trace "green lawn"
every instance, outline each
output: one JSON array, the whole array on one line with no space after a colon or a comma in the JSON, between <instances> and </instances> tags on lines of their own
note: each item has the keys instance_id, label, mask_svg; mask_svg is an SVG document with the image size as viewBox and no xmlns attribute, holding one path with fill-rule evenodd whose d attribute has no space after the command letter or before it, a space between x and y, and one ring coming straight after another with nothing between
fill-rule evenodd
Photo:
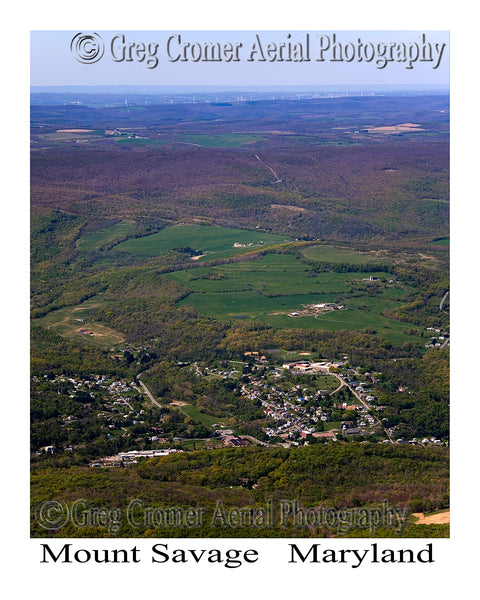
<instances>
[{"instance_id":1,"label":"green lawn","mask_svg":"<svg viewBox=\"0 0 480 600\"><path fill-rule=\"evenodd\" d=\"M325 422L324 423L324 431L330 431L336 429L340 429L341 425L341 422L337 421L327 421Z\"/></svg>"},{"instance_id":2,"label":"green lawn","mask_svg":"<svg viewBox=\"0 0 480 600\"><path fill-rule=\"evenodd\" d=\"M450 239L448 238L441 238L437 240L431 242L431 245L442 246L449 246L450 242Z\"/></svg>"},{"instance_id":3,"label":"green lawn","mask_svg":"<svg viewBox=\"0 0 480 600\"><path fill-rule=\"evenodd\" d=\"M123 137L114 138L115 143L120 144L139 146L148 145L162 145L166 143L166 140L162 140L146 138L141 138L131 137L121 136Z\"/></svg>"}]
</instances>

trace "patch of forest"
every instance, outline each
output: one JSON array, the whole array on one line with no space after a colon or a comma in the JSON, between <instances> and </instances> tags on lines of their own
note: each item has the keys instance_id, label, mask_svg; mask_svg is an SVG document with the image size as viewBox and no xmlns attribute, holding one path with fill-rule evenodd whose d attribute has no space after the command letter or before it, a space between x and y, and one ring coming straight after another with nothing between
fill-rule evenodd
<instances>
[{"instance_id":1,"label":"patch of forest","mask_svg":"<svg viewBox=\"0 0 480 600\"><path fill-rule=\"evenodd\" d=\"M304 508L322 506L339 510L379 506L388 498L389 506L413 512L436 510L448 506L448 451L440 448L393 447L380 444L346 444L338 443L299 448L239 448L174 454L146 461L126 468L98 469L73 467L65 470L39 469L32 473L32 536L93 537L107 534L103 527L78 527L72 522L57 530L44 531L35 517L35 511L42 502L55 501L68 505L81 497L85 507L119 508L121 513L119 537L252 537L337 537L343 535L334 529L316 525L305 527L278 524L278 514L272 527L233 527L212 526L211 519L218 501L227 509L265 506L267 501L272 501L276 508L281 500L298 500ZM206 512L202 527L133 526L127 518L127 507L134 498L147 507L203 507ZM408 537L442 537L449 534L447 526L419 527L410 523L402 534ZM391 529L382 528L373 535L381 537L395 537L400 535ZM370 531L355 528L348 534L355 537L370 536Z\"/></svg>"}]
</instances>

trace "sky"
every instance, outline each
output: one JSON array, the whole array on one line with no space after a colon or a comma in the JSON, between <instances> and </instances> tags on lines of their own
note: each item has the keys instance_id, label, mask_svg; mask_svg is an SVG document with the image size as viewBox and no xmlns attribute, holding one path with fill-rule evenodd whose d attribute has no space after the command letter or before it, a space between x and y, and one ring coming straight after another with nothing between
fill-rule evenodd
<instances>
[{"instance_id":1,"label":"sky","mask_svg":"<svg viewBox=\"0 0 480 600\"><path fill-rule=\"evenodd\" d=\"M189 30L175 29L151 31L107 30L35 30L31 30L30 82L32 86L125 85L166 85L299 86L360 85L364 86L393 85L412 86L425 85L444 86L449 84L449 32L440 30L392 31L317 30ZM222 50L220 61L202 60L208 43L218 45ZM103 48L103 55L96 54L98 48Z\"/></svg>"}]
</instances>

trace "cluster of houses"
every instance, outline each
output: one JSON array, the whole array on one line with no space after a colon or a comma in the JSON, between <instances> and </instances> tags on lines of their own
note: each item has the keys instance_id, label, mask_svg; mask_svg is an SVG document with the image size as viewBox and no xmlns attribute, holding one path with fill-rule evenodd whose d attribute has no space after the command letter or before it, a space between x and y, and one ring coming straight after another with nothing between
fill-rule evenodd
<instances>
[{"instance_id":1,"label":"cluster of houses","mask_svg":"<svg viewBox=\"0 0 480 600\"><path fill-rule=\"evenodd\" d=\"M406 444L420 446L426 446L430 445L437 446L441 446L448 445L448 443L445 443L438 439L432 437L430 438L424 438L421 440L414 438L410 440L405 440L400 438L396 440L396 444L402 445ZM393 429L392 432L393 434Z\"/></svg>"},{"instance_id":2,"label":"cluster of houses","mask_svg":"<svg viewBox=\"0 0 480 600\"><path fill-rule=\"evenodd\" d=\"M242 392L251 399L260 400L265 413L270 418L278 422L278 426L270 426L265 432L270 438L277 437L283 438L285 441L312 436L336 440L339 433L348 436L369 434L382 429L379 419L374 413L384 410L385 406L378 406L375 396L369 390L371 384L378 382L372 374L365 374L365 381L356 381L350 377L359 376L355 370L349 368L349 375L338 374L340 368L345 366L347 357L342 361L317 361L301 360L282 364L282 369L276 368L270 373L280 379L285 371L295 375L322 373L337 377L339 385L336 391L342 389L349 389L351 393L348 401L343 397L328 408L322 408L322 398L327 394L327 390L317 390L314 394L306 395L301 385L295 385L287 392L281 389L281 384L268 384L265 378L254 378L242 386ZM344 421L327 431L320 431L328 427L318 427L319 420L327 424L331 419L332 409L354 412L355 416L354 421Z\"/></svg>"},{"instance_id":3,"label":"cluster of houses","mask_svg":"<svg viewBox=\"0 0 480 600\"><path fill-rule=\"evenodd\" d=\"M93 389L103 387L109 391L112 394L131 391L134 384L128 384L124 381L112 381L105 375L92 375L92 379L87 379L79 377L74 377L63 374L54 378L53 381L57 383L70 383L75 391L86 388ZM44 375L45 380L48 375ZM73 398L74 394L69 396ZM34 380L39 379L34 377Z\"/></svg>"},{"instance_id":4,"label":"cluster of houses","mask_svg":"<svg viewBox=\"0 0 480 600\"><path fill-rule=\"evenodd\" d=\"M448 344L449 344L449 336L448 332L444 331L439 328L431 327L427 327L426 330L430 332L431 337L431 341L424 345L427 348L441 348Z\"/></svg>"},{"instance_id":5,"label":"cluster of houses","mask_svg":"<svg viewBox=\"0 0 480 600\"><path fill-rule=\"evenodd\" d=\"M268 427L265 431L269 438L277 437L282 439L286 445L291 445L293 440L310 436L335 440L339 430L319 431L318 422L328 422L330 418L329 410L320 406L321 398L327 394L327 390L318 390L314 393L305 393L301 386L293 386L289 391L285 391L276 386L267 384L262 379L252 379L249 384L242 385L242 393L251 399L260 401L266 415L279 424ZM352 408L362 413L368 411L361 405L347 407L343 404L337 408L345 409Z\"/></svg>"},{"instance_id":6,"label":"cluster of houses","mask_svg":"<svg viewBox=\"0 0 480 600\"><path fill-rule=\"evenodd\" d=\"M123 418L121 437L129 437L130 435L127 425L133 425L144 422L140 420L145 413L143 409L135 410L132 405L132 396L138 395L140 391L133 382L129 383L121 380L112 380L105 375L91 375L89 379L81 377L62 374L53 378L51 384L58 384L57 394L64 394L73 400L80 398L83 405L97 412L97 418L102 419L102 428L108 431L107 438L113 436L113 430L120 428L118 423L114 424L117 417ZM62 417L63 424L67 432L72 431L79 417L69 414ZM39 449L37 454L52 454L56 451L54 446L46 446ZM33 380L38 382L39 378L34 376ZM67 446L66 450L72 450L72 446ZM44 375L44 379L48 379L48 375ZM152 441L159 438L151 437Z\"/></svg>"}]
</instances>

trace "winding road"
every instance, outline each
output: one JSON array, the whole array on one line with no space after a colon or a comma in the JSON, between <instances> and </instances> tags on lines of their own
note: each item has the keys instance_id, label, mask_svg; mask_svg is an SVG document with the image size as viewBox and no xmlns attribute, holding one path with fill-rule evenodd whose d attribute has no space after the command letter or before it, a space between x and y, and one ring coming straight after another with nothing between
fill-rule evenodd
<instances>
[{"instance_id":1,"label":"winding road","mask_svg":"<svg viewBox=\"0 0 480 600\"><path fill-rule=\"evenodd\" d=\"M449 293L449 290L447 290L442 299L440 303L439 309L446 314L448 314L447 311L443 310L443 306L446 299Z\"/></svg>"}]
</instances>

